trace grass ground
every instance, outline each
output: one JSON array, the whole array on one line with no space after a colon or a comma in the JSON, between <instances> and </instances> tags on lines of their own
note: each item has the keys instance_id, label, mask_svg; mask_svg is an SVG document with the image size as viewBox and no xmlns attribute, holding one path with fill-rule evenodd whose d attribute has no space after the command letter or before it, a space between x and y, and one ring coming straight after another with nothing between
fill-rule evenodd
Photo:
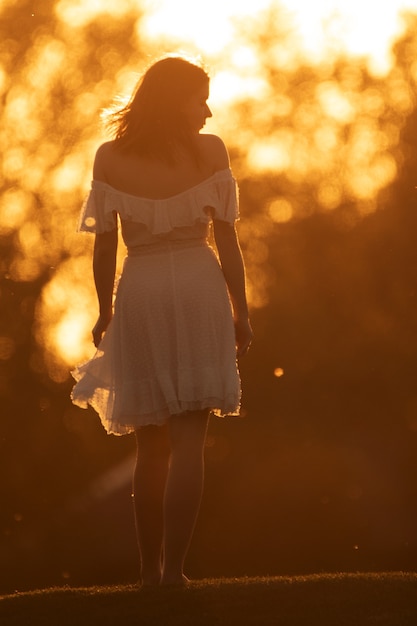
<instances>
[{"instance_id":1,"label":"grass ground","mask_svg":"<svg viewBox=\"0 0 417 626\"><path fill-rule=\"evenodd\" d=\"M0 597L0 625L6 626L241 626L415 626L417 622L417 573L324 574L307 576L223 579L212 579L192 582L187 588L151 588L139 589L134 586L122 586L75 588L66 587L19 593Z\"/></svg>"}]
</instances>

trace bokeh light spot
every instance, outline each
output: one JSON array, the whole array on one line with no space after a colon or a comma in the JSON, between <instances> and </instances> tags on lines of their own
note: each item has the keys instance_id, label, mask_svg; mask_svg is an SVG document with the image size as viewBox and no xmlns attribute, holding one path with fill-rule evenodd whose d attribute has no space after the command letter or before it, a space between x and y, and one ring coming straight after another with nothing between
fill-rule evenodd
<instances>
[{"instance_id":1,"label":"bokeh light spot","mask_svg":"<svg viewBox=\"0 0 417 626\"><path fill-rule=\"evenodd\" d=\"M133 10L138 10L142 4L134 0L106 0L104 3L99 0L60 0L55 7L55 11L58 18L65 24L70 24L72 28L80 28L84 27L99 16L105 14L111 19L117 17Z\"/></svg>"},{"instance_id":2,"label":"bokeh light spot","mask_svg":"<svg viewBox=\"0 0 417 626\"><path fill-rule=\"evenodd\" d=\"M336 183L328 182L324 182L319 185L317 193L317 199L319 203L324 210L333 210L337 208L340 204L342 199L342 191L341 187Z\"/></svg>"},{"instance_id":3,"label":"bokeh light spot","mask_svg":"<svg viewBox=\"0 0 417 626\"><path fill-rule=\"evenodd\" d=\"M27 222L19 229L18 237L21 249L25 256L30 257L35 254L35 250L38 246L42 244L41 235L39 227L36 223L32 222Z\"/></svg>"},{"instance_id":4,"label":"bokeh light spot","mask_svg":"<svg viewBox=\"0 0 417 626\"><path fill-rule=\"evenodd\" d=\"M290 221L293 216L293 208L291 202L283 197L279 197L274 200L269 204L268 211L270 216L274 222L280 223L284 223Z\"/></svg>"},{"instance_id":5,"label":"bokeh light spot","mask_svg":"<svg viewBox=\"0 0 417 626\"><path fill-rule=\"evenodd\" d=\"M42 264L36 259L26 258L21 256L17 256L10 265L9 270L9 275L12 280L19 282L30 282L36 280L42 272L43 268Z\"/></svg>"},{"instance_id":6,"label":"bokeh light spot","mask_svg":"<svg viewBox=\"0 0 417 626\"><path fill-rule=\"evenodd\" d=\"M82 161L79 160L76 154L68 156L60 166L56 169L51 178L51 183L57 192L68 192L74 189L77 185L79 180L84 174Z\"/></svg>"},{"instance_id":7,"label":"bokeh light spot","mask_svg":"<svg viewBox=\"0 0 417 626\"><path fill-rule=\"evenodd\" d=\"M31 194L21 189L13 188L4 192L2 196L0 196L0 233L5 235L19 228L27 220L33 204L33 199Z\"/></svg>"},{"instance_id":8,"label":"bokeh light spot","mask_svg":"<svg viewBox=\"0 0 417 626\"><path fill-rule=\"evenodd\" d=\"M247 159L249 167L253 170L258 172L265 171L273 171L277 172L285 170L290 164L290 151L285 143L274 136L272 138L261 141L256 141L249 147Z\"/></svg>"},{"instance_id":9,"label":"bokeh light spot","mask_svg":"<svg viewBox=\"0 0 417 626\"><path fill-rule=\"evenodd\" d=\"M328 81L320 84L317 89L317 96L325 114L329 117L333 118L339 122L344 123L348 123L354 118L355 112L355 107L349 100L347 96L336 83Z\"/></svg>"}]
</instances>

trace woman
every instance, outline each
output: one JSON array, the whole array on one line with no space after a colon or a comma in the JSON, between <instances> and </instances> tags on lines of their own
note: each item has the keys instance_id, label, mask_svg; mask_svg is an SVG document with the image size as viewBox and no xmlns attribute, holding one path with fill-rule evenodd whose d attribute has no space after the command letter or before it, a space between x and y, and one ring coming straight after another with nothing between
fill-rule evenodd
<instances>
[{"instance_id":1,"label":"woman","mask_svg":"<svg viewBox=\"0 0 417 626\"><path fill-rule=\"evenodd\" d=\"M93 267L100 313L92 334L97 351L92 360L76 369L72 401L82 407L94 406L107 432L117 434L136 433L138 453L134 476L134 498L137 533L141 560L141 580L144 585L185 584L183 567L202 496L204 463L203 454L209 414L239 414L240 382L236 359L247 352L252 336L245 293L244 267L234 225L238 212L236 184L231 174L227 150L219 137L200 132L211 113L207 104L210 79L202 67L181 57L170 56L156 62L145 72L128 105L110 118L115 138L99 147L95 158L92 188L82 210L80 230L95 232ZM113 309L113 295L119 220L127 253ZM212 222L220 264L206 239Z\"/></svg>"}]
</instances>

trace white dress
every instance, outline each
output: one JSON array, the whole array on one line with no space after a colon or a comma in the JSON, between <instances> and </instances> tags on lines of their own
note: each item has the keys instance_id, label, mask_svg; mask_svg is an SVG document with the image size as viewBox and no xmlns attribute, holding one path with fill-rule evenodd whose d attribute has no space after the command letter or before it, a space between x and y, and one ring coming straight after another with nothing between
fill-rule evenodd
<instances>
[{"instance_id":1,"label":"white dress","mask_svg":"<svg viewBox=\"0 0 417 626\"><path fill-rule=\"evenodd\" d=\"M90 405L96 410L107 432L119 435L126 434L144 425L164 423L170 415L208 408L217 416L238 415L241 394L231 306L224 277L216 255L207 240L211 219L233 223L238 217L238 199L237 186L230 169L224 169L185 191L169 198L157 200L137 197L117 190L103 182L93 180L91 190L82 208L79 230L99 233L114 229L119 215L122 234L127 252L115 299L114 316L93 358L71 372L76 381L71 397L75 404L84 408Z\"/></svg>"}]
</instances>

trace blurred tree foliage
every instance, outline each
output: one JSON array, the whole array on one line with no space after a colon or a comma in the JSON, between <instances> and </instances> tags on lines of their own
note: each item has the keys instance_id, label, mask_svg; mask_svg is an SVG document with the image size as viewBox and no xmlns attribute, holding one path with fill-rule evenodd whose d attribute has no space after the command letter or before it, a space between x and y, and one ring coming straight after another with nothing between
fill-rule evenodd
<instances>
[{"instance_id":1,"label":"blurred tree foliage","mask_svg":"<svg viewBox=\"0 0 417 626\"><path fill-rule=\"evenodd\" d=\"M207 494L189 565L200 575L300 572L327 569L415 568L417 552L416 523L417 356L416 289L417 263L415 197L416 147L417 18L409 16L407 34L395 45L393 69L385 77L372 76L364 64L339 57L315 68L291 58L291 37L274 9L260 17L256 29L240 24L240 37L255 52L263 88L218 113L240 185L243 221L239 225L247 266L256 337L251 353L242 365L246 419L238 424L213 423L207 451L208 473ZM115 499L98 505L87 487L132 452L132 440L105 438L95 418L70 406L70 359L61 352L87 340L70 323L74 310L86 328L95 314L89 268L90 241L74 234L79 206L90 181L92 156L100 139L99 114L116 93L131 87L133 72L148 60L136 28L142 15L126 0L113 15L98 7L77 11L77 2L4 2L0 8L1 181L0 212L1 277L0 288L0 390L2 406L0 429L0 540L5 561L0 590L62 581L109 580L135 571L135 553L119 539L118 549L109 547L114 533L124 533L125 508ZM104 525L97 539L96 522Z\"/></svg>"}]
</instances>

